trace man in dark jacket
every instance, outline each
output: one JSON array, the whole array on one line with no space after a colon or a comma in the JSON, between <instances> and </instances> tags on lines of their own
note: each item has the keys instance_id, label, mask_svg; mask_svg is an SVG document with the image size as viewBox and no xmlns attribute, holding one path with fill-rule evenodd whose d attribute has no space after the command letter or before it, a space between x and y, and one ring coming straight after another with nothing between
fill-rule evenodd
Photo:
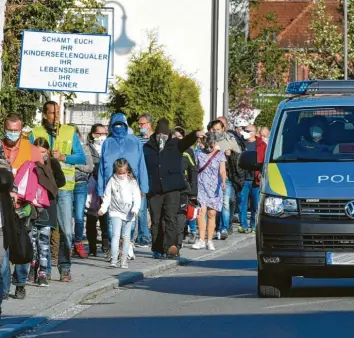
<instances>
[{"instance_id":1,"label":"man in dark jacket","mask_svg":"<svg viewBox=\"0 0 354 338\"><path fill-rule=\"evenodd\" d=\"M185 137L184 139L172 138L169 127L169 123L167 119L163 118L158 121L155 132L144 146L144 152L149 181L149 188L148 199L152 223L151 227L152 235L152 250L154 254L154 258L159 258L167 253L168 257L173 258L179 256L178 247L180 232L177 225L177 216L180 206L180 191L186 190L186 183L182 171L182 163L183 153L195 143L198 137L202 137L205 133L195 131Z\"/></svg>"}]
</instances>

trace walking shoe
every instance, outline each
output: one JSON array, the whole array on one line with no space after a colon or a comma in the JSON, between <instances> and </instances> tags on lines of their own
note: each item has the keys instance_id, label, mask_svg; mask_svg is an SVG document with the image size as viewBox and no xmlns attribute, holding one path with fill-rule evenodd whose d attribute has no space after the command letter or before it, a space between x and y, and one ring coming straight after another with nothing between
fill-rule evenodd
<instances>
[{"instance_id":1,"label":"walking shoe","mask_svg":"<svg viewBox=\"0 0 354 338\"><path fill-rule=\"evenodd\" d=\"M189 236L188 240L188 244L195 244L197 239L197 234L195 233L191 233Z\"/></svg>"},{"instance_id":2,"label":"walking shoe","mask_svg":"<svg viewBox=\"0 0 354 338\"><path fill-rule=\"evenodd\" d=\"M9 293L5 293L4 291L3 296L3 300L8 300L9 298Z\"/></svg>"},{"instance_id":3,"label":"walking shoe","mask_svg":"<svg viewBox=\"0 0 354 338\"><path fill-rule=\"evenodd\" d=\"M241 233L246 233L246 231L242 226L238 226L238 232Z\"/></svg>"},{"instance_id":4,"label":"walking shoe","mask_svg":"<svg viewBox=\"0 0 354 338\"><path fill-rule=\"evenodd\" d=\"M130 242L129 247L128 256L128 260L135 260L134 247L132 242Z\"/></svg>"},{"instance_id":5,"label":"walking shoe","mask_svg":"<svg viewBox=\"0 0 354 338\"><path fill-rule=\"evenodd\" d=\"M221 238L222 240L226 240L228 238L228 234L227 230L223 230L221 233Z\"/></svg>"},{"instance_id":6,"label":"walking shoe","mask_svg":"<svg viewBox=\"0 0 354 338\"><path fill-rule=\"evenodd\" d=\"M221 234L219 231L217 232L216 233L215 239L217 240L220 240L221 238Z\"/></svg>"},{"instance_id":7,"label":"walking shoe","mask_svg":"<svg viewBox=\"0 0 354 338\"><path fill-rule=\"evenodd\" d=\"M77 242L79 243L75 243L74 246L75 253L81 258L87 258L88 256L87 252L86 252L84 244L81 242Z\"/></svg>"},{"instance_id":8,"label":"walking shoe","mask_svg":"<svg viewBox=\"0 0 354 338\"><path fill-rule=\"evenodd\" d=\"M195 244L192 247L192 249L198 250L203 249L207 248L206 247L206 246L205 242L199 239L200 240L197 240Z\"/></svg>"},{"instance_id":9,"label":"walking shoe","mask_svg":"<svg viewBox=\"0 0 354 338\"><path fill-rule=\"evenodd\" d=\"M66 283L70 282L71 280L71 275L70 271L62 271L60 274L60 281Z\"/></svg>"},{"instance_id":10,"label":"walking shoe","mask_svg":"<svg viewBox=\"0 0 354 338\"><path fill-rule=\"evenodd\" d=\"M150 243L149 242L145 240L142 240L135 243L136 248L137 247L144 248L148 248Z\"/></svg>"},{"instance_id":11,"label":"walking shoe","mask_svg":"<svg viewBox=\"0 0 354 338\"><path fill-rule=\"evenodd\" d=\"M177 256L178 250L176 246L174 245L170 246L170 247L167 252L167 257L175 257Z\"/></svg>"},{"instance_id":12,"label":"walking shoe","mask_svg":"<svg viewBox=\"0 0 354 338\"><path fill-rule=\"evenodd\" d=\"M39 273L38 282L39 286L42 287L48 287L48 283L46 274L44 273Z\"/></svg>"},{"instance_id":13,"label":"walking shoe","mask_svg":"<svg viewBox=\"0 0 354 338\"><path fill-rule=\"evenodd\" d=\"M25 286L16 286L15 294L15 298L18 299L22 300L26 298L26 293Z\"/></svg>"},{"instance_id":14,"label":"walking shoe","mask_svg":"<svg viewBox=\"0 0 354 338\"><path fill-rule=\"evenodd\" d=\"M117 261L116 261L112 259L111 258L110 267L115 268L117 268L118 264L117 266Z\"/></svg>"},{"instance_id":15,"label":"walking shoe","mask_svg":"<svg viewBox=\"0 0 354 338\"><path fill-rule=\"evenodd\" d=\"M206 249L211 251L215 251L215 247L212 241L208 241L206 247Z\"/></svg>"},{"instance_id":16,"label":"walking shoe","mask_svg":"<svg viewBox=\"0 0 354 338\"><path fill-rule=\"evenodd\" d=\"M120 268L124 269L128 269L128 263L126 259L124 260L122 260L120 266Z\"/></svg>"}]
</instances>

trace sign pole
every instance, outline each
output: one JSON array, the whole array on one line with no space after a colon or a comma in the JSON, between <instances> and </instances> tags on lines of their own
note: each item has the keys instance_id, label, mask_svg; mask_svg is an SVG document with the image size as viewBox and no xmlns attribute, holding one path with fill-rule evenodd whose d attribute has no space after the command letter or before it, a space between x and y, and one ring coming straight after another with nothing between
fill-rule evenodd
<instances>
[{"instance_id":1,"label":"sign pole","mask_svg":"<svg viewBox=\"0 0 354 338\"><path fill-rule=\"evenodd\" d=\"M344 79L347 80L348 80L348 0L344 0Z\"/></svg>"}]
</instances>

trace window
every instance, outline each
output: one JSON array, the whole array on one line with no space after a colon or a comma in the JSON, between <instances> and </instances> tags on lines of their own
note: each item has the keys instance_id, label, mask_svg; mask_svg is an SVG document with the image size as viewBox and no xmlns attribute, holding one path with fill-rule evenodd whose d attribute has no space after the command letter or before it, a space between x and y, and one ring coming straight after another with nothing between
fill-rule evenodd
<instances>
[{"instance_id":1,"label":"window","mask_svg":"<svg viewBox=\"0 0 354 338\"><path fill-rule=\"evenodd\" d=\"M293 161L314 162L354 161L354 108L348 107L318 107L311 109L291 110L283 111L275 136L272 157L272 162L289 162Z\"/></svg>"}]
</instances>

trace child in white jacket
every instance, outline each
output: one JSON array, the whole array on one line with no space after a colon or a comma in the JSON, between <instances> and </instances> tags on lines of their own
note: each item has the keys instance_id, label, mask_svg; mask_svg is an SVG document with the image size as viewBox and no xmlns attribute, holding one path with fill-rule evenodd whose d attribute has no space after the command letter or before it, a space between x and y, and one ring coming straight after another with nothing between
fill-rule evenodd
<instances>
[{"instance_id":1,"label":"child in white jacket","mask_svg":"<svg viewBox=\"0 0 354 338\"><path fill-rule=\"evenodd\" d=\"M111 247L112 251L111 262L111 267L117 267L117 264L119 252L120 238L123 237L123 247L120 267L125 269L128 268L127 260L130 242L130 235L133 222L135 222L135 218L139 211L141 204L141 194L138 183L127 160L121 158L115 161L114 166L114 170L115 172L108 182L105 191L102 204L98 214L102 217L108 210L112 223L112 238Z\"/></svg>"}]
</instances>

